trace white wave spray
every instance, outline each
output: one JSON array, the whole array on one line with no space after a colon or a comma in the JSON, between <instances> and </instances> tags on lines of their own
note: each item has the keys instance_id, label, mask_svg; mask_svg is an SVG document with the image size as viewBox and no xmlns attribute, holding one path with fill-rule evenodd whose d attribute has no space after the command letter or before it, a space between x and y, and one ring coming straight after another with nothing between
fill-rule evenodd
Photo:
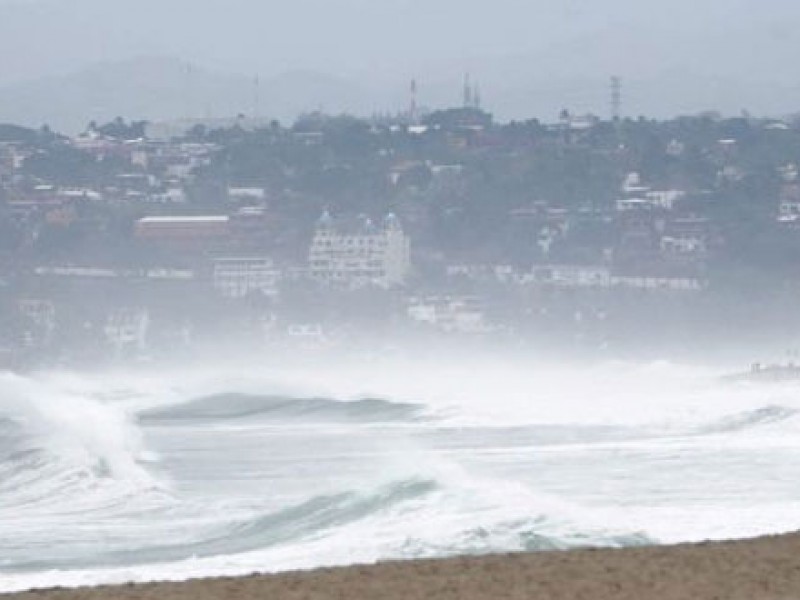
<instances>
[{"instance_id":1,"label":"white wave spray","mask_svg":"<svg viewBox=\"0 0 800 600\"><path fill-rule=\"evenodd\" d=\"M713 370L660 363L620 363L575 367L483 360L453 364L394 359L361 364L280 365L139 373L0 375L0 588L6 591L33 587L203 576L466 553L684 541L773 533L800 527L792 466L800 447L800 394L795 386L724 385Z\"/></svg>"}]
</instances>

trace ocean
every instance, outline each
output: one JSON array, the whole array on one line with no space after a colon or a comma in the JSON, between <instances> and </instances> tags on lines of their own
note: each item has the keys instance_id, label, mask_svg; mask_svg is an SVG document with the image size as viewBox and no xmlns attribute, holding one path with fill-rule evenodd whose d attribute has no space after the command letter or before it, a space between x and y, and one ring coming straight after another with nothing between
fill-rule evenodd
<instances>
[{"instance_id":1,"label":"ocean","mask_svg":"<svg viewBox=\"0 0 800 600\"><path fill-rule=\"evenodd\" d=\"M624 546L745 537L800 530L800 384L733 383L720 379L723 369L661 362L547 363L535 360L487 358L444 362L409 356L307 363L271 360L204 364L200 367L0 373L0 591L269 572L399 559L594 546Z\"/></svg>"}]
</instances>

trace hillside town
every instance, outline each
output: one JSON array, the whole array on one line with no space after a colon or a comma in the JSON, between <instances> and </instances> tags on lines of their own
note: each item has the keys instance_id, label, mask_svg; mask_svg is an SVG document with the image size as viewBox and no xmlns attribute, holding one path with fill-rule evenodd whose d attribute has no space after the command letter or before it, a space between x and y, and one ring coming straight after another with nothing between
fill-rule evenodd
<instances>
[{"instance_id":1,"label":"hillside town","mask_svg":"<svg viewBox=\"0 0 800 600\"><path fill-rule=\"evenodd\" d=\"M754 334L800 326L795 308L800 276L800 123L787 119L725 118L712 113L663 121L600 118L563 111L554 121L495 122L474 90L460 108L369 118L308 113L291 125L251 118L163 123L128 122L92 123L80 135L69 137L50 130L0 124L0 361L9 364L70 364L81 361L151 360L225 342L268 348L283 345L311 348L411 338L493 339L509 344L539 343L606 353L644 339L681 343L729 332L732 324Z\"/></svg>"}]
</instances>

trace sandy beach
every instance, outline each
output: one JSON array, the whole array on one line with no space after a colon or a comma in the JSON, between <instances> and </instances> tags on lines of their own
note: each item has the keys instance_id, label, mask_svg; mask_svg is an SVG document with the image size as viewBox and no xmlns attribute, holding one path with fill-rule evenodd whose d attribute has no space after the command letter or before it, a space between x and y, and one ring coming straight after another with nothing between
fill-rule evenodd
<instances>
[{"instance_id":1,"label":"sandy beach","mask_svg":"<svg viewBox=\"0 0 800 600\"><path fill-rule=\"evenodd\" d=\"M43 590L3 596L8 599L87 600L133 599L150 600L283 599L287 600L342 599L430 599L455 600L486 599L653 599L786 600L800 598L800 533L741 541L615 550L587 550L383 563L370 566L355 566L285 574L199 580L182 583L159 583L64 590Z\"/></svg>"}]
</instances>

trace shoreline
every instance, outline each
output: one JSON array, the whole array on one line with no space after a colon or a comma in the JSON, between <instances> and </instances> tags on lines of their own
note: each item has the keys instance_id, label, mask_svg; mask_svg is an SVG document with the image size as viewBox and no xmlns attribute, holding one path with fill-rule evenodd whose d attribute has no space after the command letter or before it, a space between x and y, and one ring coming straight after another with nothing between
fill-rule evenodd
<instances>
[{"instance_id":1,"label":"shoreline","mask_svg":"<svg viewBox=\"0 0 800 600\"><path fill-rule=\"evenodd\" d=\"M180 582L130 584L69 589L55 588L0 595L3 600L112 600L205 600L274 598L284 600L341 598L346 600L385 599L465 600L502 598L515 599L652 599L787 600L800 597L800 532L745 540L616 549L588 549L386 562L264 575L199 579Z\"/></svg>"}]
</instances>

